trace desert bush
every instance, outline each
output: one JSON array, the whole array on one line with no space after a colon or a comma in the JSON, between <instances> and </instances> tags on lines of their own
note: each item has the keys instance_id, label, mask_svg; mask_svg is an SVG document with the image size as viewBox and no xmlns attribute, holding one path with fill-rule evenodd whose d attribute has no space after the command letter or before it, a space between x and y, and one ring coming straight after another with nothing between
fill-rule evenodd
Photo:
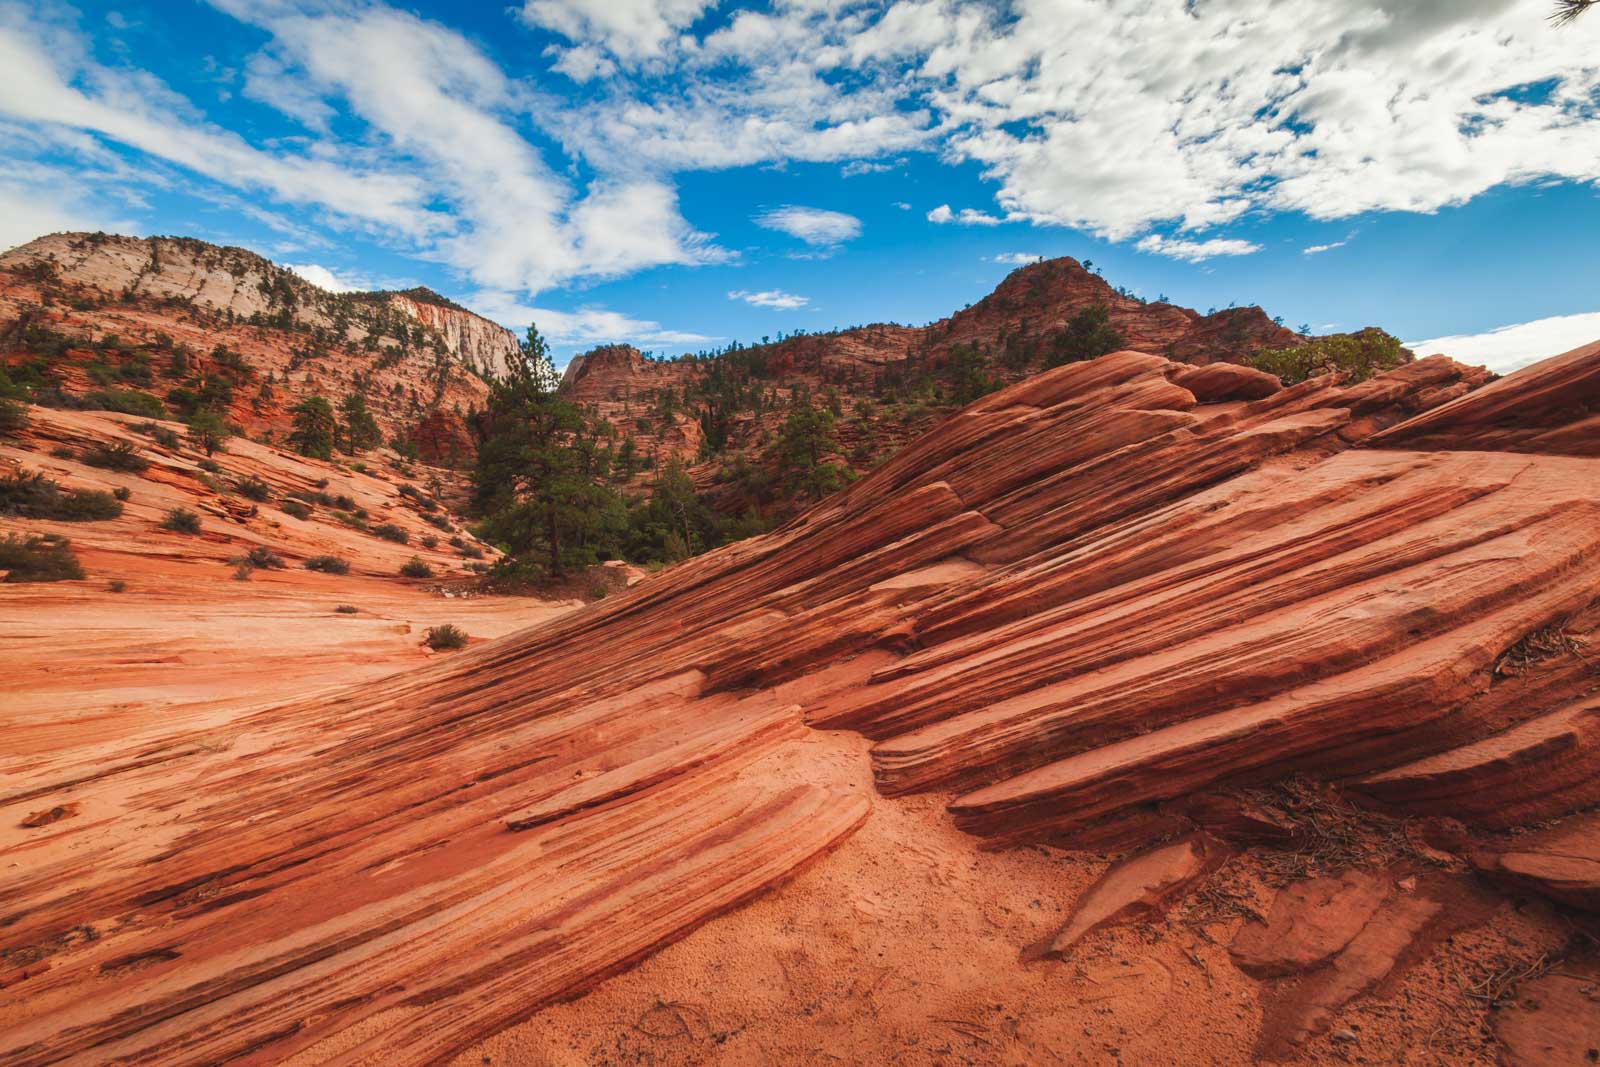
<instances>
[{"instance_id":1,"label":"desert bush","mask_svg":"<svg viewBox=\"0 0 1600 1067\"><path fill-rule=\"evenodd\" d=\"M355 614L359 613L359 609L352 605L339 605L333 610L337 613L342 614Z\"/></svg>"},{"instance_id":2,"label":"desert bush","mask_svg":"<svg viewBox=\"0 0 1600 1067\"><path fill-rule=\"evenodd\" d=\"M179 507L169 510L160 524L160 528L176 532L191 534L200 534L202 529L199 515L191 510Z\"/></svg>"},{"instance_id":3,"label":"desert bush","mask_svg":"<svg viewBox=\"0 0 1600 1067\"><path fill-rule=\"evenodd\" d=\"M240 494L248 499L259 502L265 502L271 499L271 490L269 485L257 477L252 476L236 481L236 489Z\"/></svg>"},{"instance_id":4,"label":"desert bush","mask_svg":"<svg viewBox=\"0 0 1600 1067\"><path fill-rule=\"evenodd\" d=\"M161 400L152 394L135 389L110 388L89 393L85 402L94 408L150 418L164 418L167 414L167 408Z\"/></svg>"},{"instance_id":5,"label":"desert bush","mask_svg":"<svg viewBox=\"0 0 1600 1067\"><path fill-rule=\"evenodd\" d=\"M148 469L150 463L131 442L118 441L110 445L97 444L84 454L82 461L91 466L127 473L139 473Z\"/></svg>"},{"instance_id":6,"label":"desert bush","mask_svg":"<svg viewBox=\"0 0 1600 1067\"><path fill-rule=\"evenodd\" d=\"M402 528L395 524L386 522L372 528L372 533L382 539L401 544L409 544L409 534Z\"/></svg>"},{"instance_id":7,"label":"desert bush","mask_svg":"<svg viewBox=\"0 0 1600 1067\"><path fill-rule=\"evenodd\" d=\"M232 575L233 580L238 581L251 581L254 569L247 563L240 562L236 567Z\"/></svg>"},{"instance_id":8,"label":"desert bush","mask_svg":"<svg viewBox=\"0 0 1600 1067\"><path fill-rule=\"evenodd\" d=\"M0 540L0 571L5 573L4 581L8 583L47 582L85 578L82 567L70 549L70 541L57 535L22 535L9 534Z\"/></svg>"},{"instance_id":9,"label":"desert bush","mask_svg":"<svg viewBox=\"0 0 1600 1067\"><path fill-rule=\"evenodd\" d=\"M423 579L434 577L434 572L429 565L418 557L414 556L400 568L400 574L408 578Z\"/></svg>"},{"instance_id":10,"label":"desert bush","mask_svg":"<svg viewBox=\"0 0 1600 1067\"><path fill-rule=\"evenodd\" d=\"M114 593L122 593L126 591L127 586L126 581L119 579L113 579L108 584L108 591Z\"/></svg>"},{"instance_id":11,"label":"desert bush","mask_svg":"<svg viewBox=\"0 0 1600 1067\"><path fill-rule=\"evenodd\" d=\"M51 449L49 454L54 458L66 460L75 460L79 459L78 452L67 446L56 446Z\"/></svg>"},{"instance_id":12,"label":"desert bush","mask_svg":"<svg viewBox=\"0 0 1600 1067\"><path fill-rule=\"evenodd\" d=\"M453 529L447 515L440 513L438 514L429 514L423 516L424 520L432 526L444 532L449 532Z\"/></svg>"},{"instance_id":13,"label":"desert bush","mask_svg":"<svg viewBox=\"0 0 1600 1067\"><path fill-rule=\"evenodd\" d=\"M112 489L112 494L115 499L120 502L127 502L131 497L131 491L128 487L118 487Z\"/></svg>"},{"instance_id":14,"label":"desert bush","mask_svg":"<svg viewBox=\"0 0 1600 1067\"><path fill-rule=\"evenodd\" d=\"M26 427L29 417L27 406L22 400L0 395L0 436L13 436L18 434Z\"/></svg>"},{"instance_id":15,"label":"desert bush","mask_svg":"<svg viewBox=\"0 0 1600 1067\"><path fill-rule=\"evenodd\" d=\"M326 573L340 575L347 574L350 568L348 561L332 555L323 555L308 558L302 563L305 569Z\"/></svg>"},{"instance_id":16,"label":"desert bush","mask_svg":"<svg viewBox=\"0 0 1600 1067\"><path fill-rule=\"evenodd\" d=\"M150 437L159 444L168 449L177 449L180 444L180 439L175 430L152 422L146 422L135 428Z\"/></svg>"},{"instance_id":17,"label":"desert bush","mask_svg":"<svg viewBox=\"0 0 1600 1067\"><path fill-rule=\"evenodd\" d=\"M215 461L209 458L198 460L197 466L203 471L213 474L218 474L222 473L222 467Z\"/></svg>"},{"instance_id":18,"label":"desert bush","mask_svg":"<svg viewBox=\"0 0 1600 1067\"><path fill-rule=\"evenodd\" d=\"M443 624L428 628L425 640L426 646L435 651L460 649L466 646L468 642L468 634L452 624Z\"/></svg>"},{"instance_id":19,"label":"desert bush","mask_svg":"<svg viewBox=\"0 0 1600 1067\"><path fill-rule=\"evenodd\" d=\"M116 518L122 514L122 505L112 493L95 490L64 490L54 481L39 474L19 474L13 477L0 478L0 515L67 521L96 521Z\"/></svg>"},{"instance_id":20,"label":"desert bush","mask_svg":"<svg viewBox=\"0 0 1600 1067\"><path fill-rule=\"evenodd\" d=\"M436 549L440 541L436 536L430 535L425 535L420 540L421 545L428 549Z\"/></svg>"},{"instance_id":21,"label":"desert bush","mask_svg":"<svg viewBox=\"0 0 1600 1067\"><path fill-rule=\"evenodd\" d=\"M311 507L303 501L291 499L283 501L280 505L282 511L298 519L305 520L309 519L312 513Z\"/></svg>"},{"instance_id":22,"label":"desert bush","mask_svg":"<svg viewBox=\"0 0 1600 1067\"><path fill-rule=\"evenodd\" d=\"M285 569L287 565L283 558L266 546L255 546L245 556L234 560L259 569Z\"/></svg>"}]
</instances>

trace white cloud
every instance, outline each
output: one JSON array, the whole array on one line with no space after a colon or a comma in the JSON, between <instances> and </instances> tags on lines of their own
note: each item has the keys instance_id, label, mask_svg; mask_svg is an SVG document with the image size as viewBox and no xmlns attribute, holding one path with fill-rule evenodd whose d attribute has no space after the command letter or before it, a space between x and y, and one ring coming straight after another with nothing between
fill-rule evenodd
<instances>
[{"instance_id":1,"label":"white cloud","mask_svg":"<svg viewBox=\"0 0 1600 1067\"><path fill-rule=\"evenodd\" d=\"M1600 311L1547 318L1501 327L1481 334L1448 336L1404 343L1418 355L1443 354L1462 362L1483 365L1503 374L1528 364L1600 340Z\"/></svg>"},{"instance_id":2,"label":"white cloud","mask_svg":"<svg viewBox=\"0 0 1600 1067\"><path fill-rule=\"evenodd\" d=\"M965 208L955 213L948 204L942 204L927 213L926 217L929 221L939 224L953 223L970 226L991 226L998 225L1006 220L972 208Z\"/></svg>"},{"instance_id":3,"label":"white cloud","mask_svg":"<svg viewBox=\"0 0 1600 1067\"><path fill-rule=\"evenodd\" d=\"M639 347L700 345L717 339L698 333L664 328L659 322L639 319L606 308L584 307L574 311L562 311L525 305L512 293L485 291L473 295L466 303L483 315L513 330L520 336L530 323L534 323L550 343L563 347L585 347L614 343L628 343Z\"/></svg>"},{"instance_id":4,"label":"white cloud","mask_svg":"<svg viewBox=\"0 0 1600 1067\"><path fill-rule=\"evenodd\" d=\"M1139 250L1189 262L1200 262L1211 258L1248 255L1260 251L1261 245L1243 240L1221 238L1196 241L1167 237L1157 234L1151 234L1140 240L1135 247Z\"/></svg>"},{"instance_id":5,"label":"white cloud","mask_svg":"<svg viewBox=\"0 0 1600 1067\"><path fill-rule=\"evenodd\" d=\"M848 163L841 168L841 176L846 178L876 173L883 173L893 170L899 164L893 163L856 160Z\"/></svg>"},{"instance_id":6,"label":"white cloud","mask_svg":"<svg viewBox=\"0 0 1600 1067\"><path fill-rule=\"evenodd\" d=\"M286 268L310 283L330 292L339 293L365 290L370 287L340 277L327 268L317 264L285 264Z\"/></svg>"},{"instance_id":7,"label":"white cloud","mask_svg":"<svg viewBox=\"0 0 1600 1067\"><path fill-rule=\"evenodd\" d=\"M912 205L903 201L895 201L891 206L903 211L908 211L912 209Z\"/></svg>"},{"instance_id":8,"label":"white cloud","mask_svg":"<svg viewBox=\"0 0 1600 1067\"><path fill-rule=\"evenodd\" d=\"M531 26L553 31L573 41L600 46L622 57L637 58L658 55L663 51L663 46L715 4L715 0L526 0L520 12L522 19Z\"/></svg>"},{"instance_id":9,"label":"white cloud","mask_svg":"<svg viewBox=\"0 0 1600 1067\"><path fill-rule=\"evenodd\" d=\"M1017 266L1030 264L1045 258L1042 254L1027 252L1013 252L1011 253L1001 253L989 258L994 263Z\"/></svg>"},{"instance_id":10,"label":"white cloud","mask_svg":"<svg viewBox=\"0 0 1600 1067\"><path fill-rule=\"evenodd\" d=\"M1316 255L1328 251L1343 247L1348 243L1348 239L1335 242L1309 246L1302 250L1304 255Z\"/></svg>"},{"instance_id":11,"label":"white cloud","mask_svg":"<svg viewBox=\"0 0 1600 1067\"><path fill-rule=\"evenodd\" d=\"M787 205L758 214L753 220L762 227L787 234L812 246L830 247L858 237L862 228L860 220L854 216L836 211L792 205Z\"/></svg>"},{"instance_id":12,"label":"white cloud","mask_svg":"<svg viewBox=\"0 0 1600 1067\"><path fill-rule=\"evenodd\" d=\"M750 305L778 310L795 310L806 306L810 302L807 297L774 289L761 291L734 290L727 293L729 300L741 300Z\"/></svg>"}]
</instances>

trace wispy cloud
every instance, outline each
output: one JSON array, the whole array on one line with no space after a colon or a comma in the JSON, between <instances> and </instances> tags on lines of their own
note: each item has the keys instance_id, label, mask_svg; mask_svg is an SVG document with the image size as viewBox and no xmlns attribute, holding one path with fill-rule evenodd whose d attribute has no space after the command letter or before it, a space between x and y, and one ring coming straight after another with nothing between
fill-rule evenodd
<instances>
[{"instance_id":1,"label":"wispy cloud","mask_svg":"<svg viewBox=\"0 0 1600 1067\"><path fill-rule=\"evenodd\" d=\"M995 226L1006 220L972 208L963 208L957 213L947 204L942 204L927 213L926 219L937 224L947 224L952 223L969 226Z\"/></svg>"},{"instance_id":2,"label":"wispy cloud","mask_svg":"<svg viewBox=\"0 0 1600 1067\"><path fill-rule=\"evenodd\" d=\"M1343 247L1348 244L1348 239L1325 244L1321 244L1309 246L1303 249L1303 255L1315 255Z\"/></svg>"},{"instance_id":3,"label":"wispy cloud","mask_svg":"<svg viewBox=\"0 0 1600 1067\"><path fill-rule=\"evenodd\" d=\"M1138 242L1136 248L1141 251L1189 262L1201 262L1212 258L1248 255L1260 251L1261 246L1246 240L1217 238L1199 241L1167 237L1152 233Z\"/></svg>"},{"instance_id":4,"label":"wispy cloud","mask_svg":"<svg viewBox=\"0 0 1600 1067\"><path fill-rule=\"evenodd\" d=\"M832 247L858 237L862 229L861 221L856 217L842 212L794 205L787 205L757 214L753 221L764 228L784 233L814 247Z\"/></svg>"},{"instance_id":5,"label":"wispy cloud","mask_svg":"<svg viewBox=\"0 0 1600 1067\"><path fill-rule=\"evenodd\" d=\"M994 263L1009 265L1023 265L1035 262L1046 257L1041 254L1029 252L1012 252L1008 253L1000 253L988 258Z\"/></svg>"},{"instance_id":6,"label":"wispy cloud","mask_svg":"<svg viewBox=\"0 0 1600 1067\"><path fill-rule=\"evenodd\" d=\"M742 301L750 305L778 310L793 310L808 306L809 298L775 289L759 291L735 290L727 294L730 300Z\"/></svg>"}]
</instances>

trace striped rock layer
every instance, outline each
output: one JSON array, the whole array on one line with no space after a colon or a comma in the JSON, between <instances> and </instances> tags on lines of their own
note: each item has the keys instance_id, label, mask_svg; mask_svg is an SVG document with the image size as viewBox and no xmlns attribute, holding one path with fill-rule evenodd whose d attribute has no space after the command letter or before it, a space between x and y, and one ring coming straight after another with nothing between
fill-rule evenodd
<instances>
[{"instance_id":1,"label":"striped rock layer","mask_svg":"<svg viewBox=\"0 0 1600 1067\"><path fill-rule=\"evenodd\" d=\"M1596 673L1581 651L1600 619L1600 459L1585 397L1600 384L1600 344L1483 385L1484 374L1434 356L1354 387L1319 379L1272 393L1134 351L1060 368L992 395L952 417L866 478L778 531L687 562L595 606L377 684L241 714L223 737L177 734L5 766L0 802L10 866L0 878L0 1063L274 1061L343 1033L338 1059L439 1060L590 985L786 878L849 835L870 812L869 799L803 763L774 763L810 728L866 735L879 792L946 791L956 823L993 846L1038 841L1123 848L1189 830L1187 796L1301 773L1338 781L1375 802L1491 828L1563 814L1596 803ZM13 830L32 813L71 806L71 816Z\"/></svg>"}]
</instances>

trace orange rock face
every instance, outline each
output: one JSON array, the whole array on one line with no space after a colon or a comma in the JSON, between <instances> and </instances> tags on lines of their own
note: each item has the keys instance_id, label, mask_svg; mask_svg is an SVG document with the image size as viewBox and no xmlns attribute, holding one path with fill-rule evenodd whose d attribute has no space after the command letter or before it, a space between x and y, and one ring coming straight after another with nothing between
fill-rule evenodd
<instances>
[{"instance_id":1,"label":"orange rock face","mask_svg":"<svg viewBox=\"0 0 1600 1067\"><path fill-rule=\"evenodd\" d=\"M1574 705L1593 683L1564 650L1586 647L1600 586L1600 470L1566 411L1518 399L1520 388L1542 393L1550 363L1495 383L1494 408L1540 424L1512 437L1481 435L1480 372L1432 357L1350 389L1321 378L1253 400L1179 385L1190 366L1130 350L1029 378L951 416L864 479L776 531L683 563L597 604L384 680L236 713L224 747L184 729L8 767L0 843L23 862L0 882L0 1060L207 1063L238 1057L279 1059L338 1037L343 1057L442 1060L623 968L790 877L847 839L879 803L803 752L810 728L865 735L879 793L945 792L955 823L988 844L1144 845L1189 826L1185 797L1301 774L1373 788L1376 776L1455 752L1441 771L1411 766L1395 796L1470 823L1474 801L1461 782L1480 773L1525 820L1552 818L1594 803L1584 775L1507 775L1494 752L1525 753L1554 733L1527 725ZM1440 897L1395 886L1368 918L1305 950L1331 959L1317 998L1280 1017L1285 1035L1320 1034L1338 1007L1386 982L1406 949L1450 912ZM1189 860L1134 878L1095 913L1187 879ZM1569 386L1600 381L1600 344L1555 361ZM24 830L27 816L77 803L76 817ZM1568 643L1529 640L1555 627Z\"/></svg>"}]
</instances>

